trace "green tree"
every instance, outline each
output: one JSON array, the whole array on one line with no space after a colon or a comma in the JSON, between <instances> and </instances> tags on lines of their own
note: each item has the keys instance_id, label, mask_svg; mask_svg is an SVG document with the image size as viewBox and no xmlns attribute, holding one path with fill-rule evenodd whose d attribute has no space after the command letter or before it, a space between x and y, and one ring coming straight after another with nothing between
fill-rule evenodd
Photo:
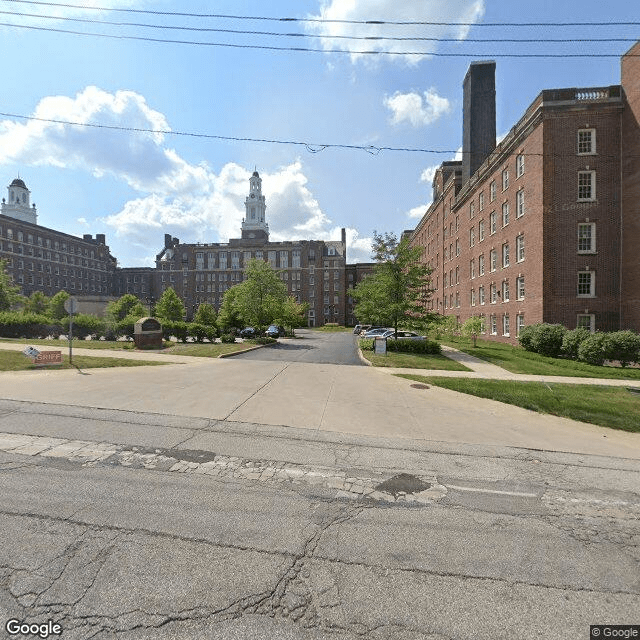
<instances>
[{"instance_id":1,"label":"green tree","mask_svg":"<svg viewBox=\"0 0 640 640\"><path fill-rule=\"evenodd\" d=\"M200 304L194 317L193 322L199 324L207 326L215 326L217 321L217 315L215 309L212 304L206 303Z\"/></svg>"},{"instance_id":2,"label":"green tree","mask_svg":"<svg viewBox=\"0 0 640 640\"><path fill-rule=\"evenodd\" d=\"M251 259L245 269L245 280L235 287L235 305L241 317L249 324L259 329L263 329L277 318L281 317L287 297L287 288L270 264L261 260Z\"/></svg>"},{"instance_id":3,"label":"green tree","mask_svg":"<svg viewBox=\"0 0 640 640\"><path fill-rule=\"evenodd\" d=\"M397 336L398 326L422 329L433 320L434 315L426 310L426 305L432 294L430 273L432 268L420 261L423 251L422 246L411 247L407 238L399 240L393 233L378 234L375 230L372 248L373 257L377 263L372 273L348 293L356 300L355 313L359 320L364 320L394 327Z\"/></svg>"},{"instance_id":4,"label":"green tree","mask_svg":"<svg viewBox=\"0 0 640 640\"><path fill-rule=\"evenodd\" d=\"M179 297L172 287L168 287L163 293L155 308L156 316L161 319L173 321L182 321L185 314L185 309L184 305Z\"/></svg>"},{"instance_id":5,"label":"green tree","mask_svg":"<svg viewBox=\"0 0 640 640\"><path fill-rule=\"evenodd\" d=\"M0 312L4 311L8 311L22 302L23 298L20 294L20 289L18 286L14 285L11 277L6 270L6 260L0 260Z\"/></svg>"},{"instance_id":6,"label":"green tree","mask_svg":"<svg viewBox=\"0 0 640 640\"><path fill-rule=\"evenodd\" d=\"M40 315L46 315L48 311L49 299L42 291L34 291L29 297L24 300L23 312L28 313L34 313Z\"/></svg>"},{"instance_id":7,"label":"green tree","mask_svg":"<svg viewBox=\"0 0 640 640\"><path fill-rule=\"evenodd\" d=\"M278 320L283 326L291 329L291 334L293 337L295 328L305 326L307 325L306 316L309 307L308 303L298 303L294 296L289 296L284 303L281 316Z\"/></svg>"},{"instance_id":8,"label":"green tree","mask_svg":"<svg viewBox=\"0 0 640 640\"><path fill-rule=\"evenodd\" d=\"M466 320L463 324L461 328L462 334L472 339L474 349L476 346L477 338L482 332L484 328L484 319L480 316L472 316Z\"/></svg>"},{"instance_id":9,"label":"green tree","mask_svg":"<svg viewBox=\"0 0 640 640\"><path fill-rule=\"evenodd\" d=\"M47 315L53 319L60 320L68 315L67 311L64 308L64 303L71 295L65 291L60 291L49 300Z\"/></svg>"},{"instance_id":10,"label":"green tree","mask_svg":"<svg viewBox=\"0 0 640 640\"><path fill-rule=\"evenodd\" d=\"M222 334L230 332L233 329L240 329L245 326L245 322L241 315L236 303L236 291L237 287L233 287L224 292L223 301L218 313L217 324Z\"/></svg>"},{"instance_id":11,"label":"green tree","mask_svg":"<svg viewBox=\"0 0 640 640\"><path fill-rule=\"evenodd\" d=\"M146 316L146 311L140 300L134 294L125 294L115 301L109 303L107 307L107 313L108 317L113 323L117 323L129 316L137 316L136 320Z\"/></svg>"}]
</instances>

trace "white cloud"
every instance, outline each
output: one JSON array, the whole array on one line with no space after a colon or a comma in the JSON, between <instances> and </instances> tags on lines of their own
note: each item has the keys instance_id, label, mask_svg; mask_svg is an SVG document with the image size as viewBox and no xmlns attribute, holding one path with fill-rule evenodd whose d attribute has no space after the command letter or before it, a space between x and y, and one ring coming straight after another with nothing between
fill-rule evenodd
<instances>
[{"instance_id":1,"label":"white cloud","mask_svg":"<svg viewBox=\"0 0 640 640\"><path fill-rule=\"evenodd\" d=\"M437 49L438 43L433 41L407 40L355 40L341 39L346 36L369 37L392 37L417 38L426 36L435 38L450 37L462 40L468 36L469 27L440 25L404 25L400 26L367 24L350 24L327 21L332 20L406 22L412 21L450 23L475 23L484 15L484 0L427 0L339 0L323 0L319 14L311 17L327 20L320 23L305 23L309 33L328 37L320 39L321 46L327 50L340 50L350 52L352 62L363 58L369 61L380 56L356 53L359 51L389 51L407 64L414 65ZM396 55L404 51L416 51L419 55Z\"/></svg>"},{"instance_id":2,"label":"white cloud","mask_svg":"<svg viewBox=\"0 0 640 640\"><path fill-rule=\"evenodd\" d=\"M422 172L420 176L420 181L425 182L431 185L434 177L437 170L440 166L440 164L425 168Z\"/></svg>"},{"instance_id":3,"label":"white cloud","mask_svg":"<svg viewBox=\"0 0 640 640\"><path fill-rule=\"evenodd\" d=\"M418 206L411 209L407 213L407 217L414 219L420 219L426 212L430 204L424 204Z\"/></svg>"},{"instance_id":4,"label":"white cloud","mask_svg":"<svg viewBox=\"0 0 640 640\"><path fill-rule=\"evenodd\" d=\"M433 87L421 95L417 92L403 93L397 92L391 96L385 96L383 105L392 111L391 123L396 125L406 121L415 127L425 126L434 122L444 114L450 112L451 108L449 100L438 95Z\"/></svg>"}]
</instances>

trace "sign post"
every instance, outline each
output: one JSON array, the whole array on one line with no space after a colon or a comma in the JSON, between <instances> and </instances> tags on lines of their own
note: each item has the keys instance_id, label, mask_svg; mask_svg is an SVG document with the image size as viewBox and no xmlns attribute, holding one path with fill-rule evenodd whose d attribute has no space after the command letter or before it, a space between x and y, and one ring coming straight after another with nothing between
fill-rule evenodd
<instances>
[{"instance_id":1,"label":"sign post","mask_svg":"<svg viewBox=\"0 0 640 640\"><path fill-rule=\"evenodd\" d=\"M69 362L72 366L72 352L73 330L73 315L78 313L78 301L76 297L71 296L64 303L64 307L69 314Z\"/></svg>"}]
</instances>

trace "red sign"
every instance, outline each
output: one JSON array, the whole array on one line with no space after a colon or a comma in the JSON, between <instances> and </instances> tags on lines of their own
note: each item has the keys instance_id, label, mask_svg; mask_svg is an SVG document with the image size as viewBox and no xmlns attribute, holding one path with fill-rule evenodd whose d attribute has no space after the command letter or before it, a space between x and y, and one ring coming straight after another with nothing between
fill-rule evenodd
<instances>
[{"instance_id":1,"label":"red sign","mask_svg":"<svg viewBox=\"0 0 640 640\"><path fill-rule=\"evenodd\" d=\"M40 352L38 356L33 360L34 364L42 365L61 364L62 362L62 351L46 351L44 352Z\"/></svg>"}]
</instances>

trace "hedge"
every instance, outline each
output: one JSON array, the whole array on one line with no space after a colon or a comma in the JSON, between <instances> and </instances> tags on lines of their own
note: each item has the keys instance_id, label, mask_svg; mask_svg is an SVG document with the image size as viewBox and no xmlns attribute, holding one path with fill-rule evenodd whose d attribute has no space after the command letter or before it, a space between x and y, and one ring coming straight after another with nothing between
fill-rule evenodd
<instances>
[{"instance_id":1,"label":"hedge","mask_svg":"<svg viewBox=\"0 0 640 640\"><path fill-rule=\"evenodd\" d=\"M396 340L391 338L387 338L387 350L391 351L407 353L428 354L441 354L441 345L437 342L430 340L420 340L400 339ZM359 343L361 350L374 351L374 339L361 339Z\"/></svg>"},{"instance_id":2,"label":"hedge","mask_svg":"<svg viewBox=\"0 0 640 640\"><path fill-rule=\"evenodd\" d=\"M10 312L2 312L0 315L0 336L12 338L46 338L51 335L58 337L62 331L62 326L47 316L30 313Z\"/></svg>"}]
</instances>

